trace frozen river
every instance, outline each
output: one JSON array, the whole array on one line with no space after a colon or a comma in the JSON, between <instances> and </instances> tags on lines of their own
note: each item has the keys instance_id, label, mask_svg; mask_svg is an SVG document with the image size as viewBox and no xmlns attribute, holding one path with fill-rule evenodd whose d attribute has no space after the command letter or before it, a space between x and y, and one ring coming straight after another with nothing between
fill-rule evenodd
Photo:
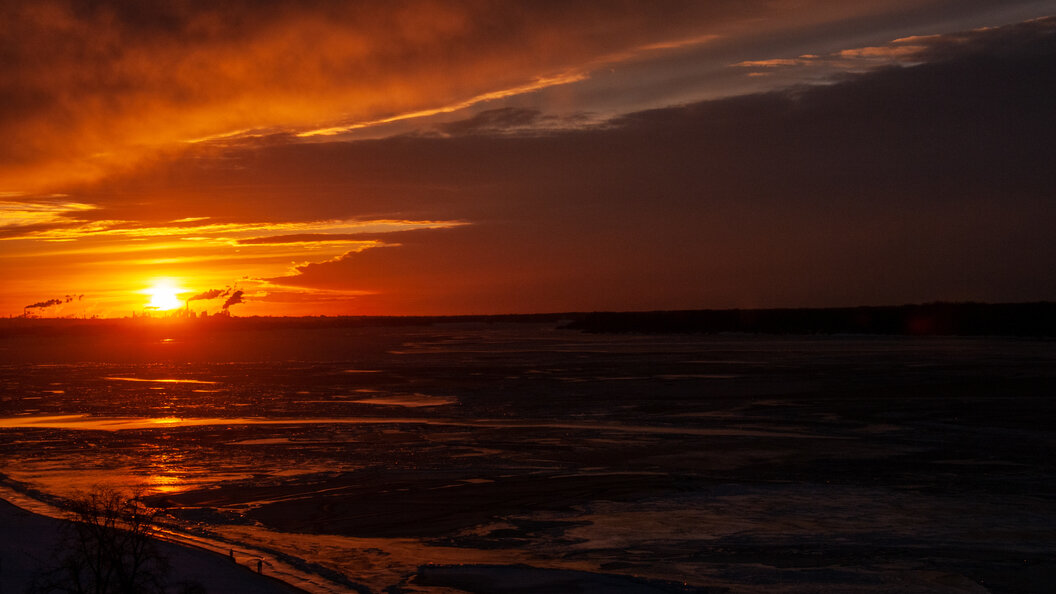
<instances>
[{"instance_id":1,"label":"frozen river","mask_svg":"<svg viewBox=\"0 0 1056 594\"><path fill-rule=\"evenodd\" d=\"M270 564L310 575L300 586L319 591L511 591L519 583L550 591L590 585L599 591L864 592L946 592L1027 591L1056 577L1056 400L1056 342L975 338L588 335L540 324L438 324L401 327L257 327L199 330L160 325L141 332L7 335L0 344L0 471L10 497L63 497L100 483L144 492L151 504L167 508L173 529L217 545L264 554Z\"/></svg>"}]
</instances>

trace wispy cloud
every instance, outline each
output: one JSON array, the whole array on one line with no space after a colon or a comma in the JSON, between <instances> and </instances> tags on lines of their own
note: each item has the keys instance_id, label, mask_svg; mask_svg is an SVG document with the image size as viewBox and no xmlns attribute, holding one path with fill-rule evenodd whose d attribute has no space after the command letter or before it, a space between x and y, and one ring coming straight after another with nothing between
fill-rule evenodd
<instances>
[{"instance_id":1,"label":"wispy cloud","mask_svg":"<svg viewBox=\"0 0 1056 594\"><path fill-rule=\"evenodd\" d=\"M59 200L45 200L36 202L26 201L0 201L0 228L17 233L17 228L34 228L43 226L60 225L78 222L83 213L96 209L95 205Z\"/></svg>"},{"instance_id":2,"label":"wispy cloud","mask_svg":"<svg viewBox=\"0 0 1056 594\"><path fill-rule=\"evenodd\" d=\"M364 234L316 234L299 234L256 237L237 240L238 245L305 245L346 243L361 244L373 244L377 241L364 239Z\"/></svg>"},{"instance_id":3,"label":"wispy cloud","mask_svg":"<svg viewBox=\"0 0 1056 594\"><path fill-rule=\"evenodd\" d=\"M174 221L166 225L145 225L134 221L114 220L85 221L76 219L76 214L94 208L88 205L44 205L39 208L29 207L13 212L22 224L0 240L31 240L49 242L64 242L85 239L113 238L162 240L175 238L191 241L207 241L216 243L250 245L272 243L337 243L351 241L364 234L386 233L427 228L443 228L464 225L464 221L427 221L382 219L374 220L336 220L297 222L219 223L206 223L210 217L191 217ZM311 234L311 239L305 239L303 234ZM303 238L294 241L291 236Z\"/></svg>"},{"instance_id":4,"label":"wispy cloud","mask_svg":"<svg viewBox=\"0 0 1056 594\"><path fill-rule=\"evenodd\" d=\"M583 65L556 74L539 77L528 83L501 90L484 93L452 104L366 121L300 132L297 137L331 136L371 127L402 121L429 117L462 111L477 105L564 85L568 85L589 79L593 71L610 67L623 62L636 60L653 53L689 48L714 41L719 35L710 34L672 40L650 43L601 56L587 61ZM482 112L501 111L503 108Z\"/></svg>"},{"instance_id":5,"label":"wispy cloud","mask_svg":"<svg viewBox=\"0 0 1056 594\"><path fill-rule=\"evenodd\" d=\"M807 54L794 57L781 57L737 62L731 66L748 70L747 76L768 75L778 71L787 76L800 76L802 81L820 81L846 73L859 73L890 66L911 66L972 52L982 44L992 45L1000 42L1000 38L1014 36L1024 27L1035 29L1056 28L1056 18L1041 18L1019 25L1000 27L981 28L971 31L946 34L916 35L894 39L886 44L849 48L822 54Z\"/></svg>"},{"instance_id":6,"label":"wispy cloud","mask_svg":"<svg viewBox=\"0 0 1056 594\"><path fill-rule=\"evenodd\" d=\"M536 91L554 86L569 84L583 80L587 78L587 74L582 72L569 72L552 76L539 78L529 83L506 89L481 94L466 100L438 107L405 113L383 118L307 131L296 134L300 137L327 136L340 134L364 128L406 120L422 118L464 110L475 105L504 98Z\"/></svg>"}]
</instances>

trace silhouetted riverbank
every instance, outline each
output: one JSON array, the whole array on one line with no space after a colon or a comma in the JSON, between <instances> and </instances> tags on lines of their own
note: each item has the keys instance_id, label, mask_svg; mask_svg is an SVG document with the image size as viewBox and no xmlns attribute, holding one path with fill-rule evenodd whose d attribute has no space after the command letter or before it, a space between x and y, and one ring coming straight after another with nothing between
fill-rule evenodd
<instances>
[{"instance_id":1,"label":"silhouetted riverbank","mask_svg":"<svg viewBox=\"0 0 1056 594\"><path fill-rule=\"evenodd\" d=\"M718 333L727 332L761 334L854 334L932 336L1011 336L1044 337L1056 336L1056 302L994 304L937 302L894 306L870 306L835 308L711 309L666 311L618 312L571 312L493 315L411 316L355 316L171 318L159 317L130 319L18 318L0 319L0 337L40 334L86 334L132 332L157 332L168 335L181 332L249 330L344 328L380 328L449 325L553 324L561 328L596 333Z\"/></svg>"},{"instance_id":2,"label":"silhouetted riverbank","mask_svg":"<svg viewBox=\"0 0 1056 594\"><path fill-rule=\"evenodd\" d=\"M1056 304L1048 302L1014 304L950 303L872 307L832 308L701 310L640 312L600 312L580 315L566 327L595 333L709 333L732 332L763 334L840 334L984 336L1020 336L1039 337L1056 336Z\"/></svg>"}]
</instances>

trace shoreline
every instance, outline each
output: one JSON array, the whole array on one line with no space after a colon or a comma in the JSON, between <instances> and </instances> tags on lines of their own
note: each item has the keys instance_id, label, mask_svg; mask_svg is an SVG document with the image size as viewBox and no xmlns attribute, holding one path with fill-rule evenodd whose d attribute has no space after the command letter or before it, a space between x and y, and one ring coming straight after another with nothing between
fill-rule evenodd
<instances>
[{"instance_id":1,"label":"shoreline","mask_svg":"<svg viewBox=\"0 0 1056 594\"><path fill-rule=\"evenodd\" d=\"M252 568L215 552L188 544L156 538L160 551L171 564L167 590L176 591L184 584L198 583L208 592L217 593L239 591L252 591L264 594L303 594L307 592L273 575L255 573ZM0 496L0 591L20 592L25 591L39 568L46 563L56 545L63 520L39 514L20 507Z\"/></svg>"},{"instance_id":2,"label":"shoreline","mask_svg":"<svg viewBox=\"0 0 1056 594\"><path fill-rule=\"evenodd\" d=\"M58 334L89 336L99 333L121 332L134 334L160 332L192 335L202 332L238 332L268 330L373 329L420 327L482 327L545 325L557 330L577 331L592 334L659 334L663 335L740 333L758 335L995 336L1051 339L1056 336L1056 302L937 302L893 305L861 305L821 307L709 308L663 310L579 311L535 313L424 315L257 316L240 317L227 315L200 317L180 309L166 315L112 318L48 318L23 316L0 318L0 336L21 337Z\"/></svg>"}]
</instances>

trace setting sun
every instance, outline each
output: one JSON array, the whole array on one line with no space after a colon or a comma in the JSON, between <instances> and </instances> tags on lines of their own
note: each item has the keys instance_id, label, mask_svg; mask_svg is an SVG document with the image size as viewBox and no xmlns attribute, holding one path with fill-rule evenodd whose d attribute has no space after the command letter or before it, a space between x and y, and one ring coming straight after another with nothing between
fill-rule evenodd
<instances>
[{"instance_id":1,"label":"setting sun","mask_svg":"<svg viewBox=\"0 0 1056 594\"><path fill-rule=\"evenodd\" d=\"M149 289L145 292L150 296L150 300L146 307L163 311L177 309L185 304L176 296L183 290L173 287L170 281L158 281Z\"/></svg>"}]
</instances>

